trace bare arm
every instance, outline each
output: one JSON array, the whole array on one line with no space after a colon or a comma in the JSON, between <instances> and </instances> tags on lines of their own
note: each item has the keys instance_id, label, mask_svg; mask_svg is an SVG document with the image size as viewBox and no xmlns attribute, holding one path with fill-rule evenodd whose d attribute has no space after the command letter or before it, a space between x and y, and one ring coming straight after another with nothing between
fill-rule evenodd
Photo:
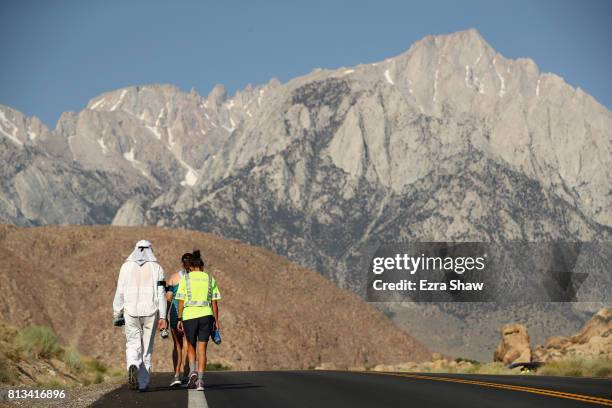
<instances>
[{"instance_id":1,"label":"bare arm","mask_svg":"<svg viewBox=\"0 0 612 408\"><path fill-rule=\"evenodd\" d=\"M167 300L166 305L167 305L166 310L166 320L169 320L169 315L171 307L171 299L169 300ZM167 294L166 293L166 298L168 298Z\"/></svg>"},{"instance_id":2,"label":"bare arm","mask_svg":"<svg viewBox=\"0 0 612 408\"><path fill-rule=\"evenodd\" d=\"M167 286L173 286L177 284L180 279L178 273L174 273L168 278L167 282ZM171 291L166 291L166 300L171 303L174 297L174 293Z\"/></svg>"},{"instance_id":3,"label":"bare arm","mask_svg":"<svg viewBox=\"0 0 612 408\"><path fill-rule=\"evenodd\" d=\"M184 300L180 299L182 300L178 300L178 318L181 319L183 314L184 304Z\"/></svg>"},{"instance_id":4,"label":"bare arm","mask_svg":"<svg viewBox=\"0 0 612 408\"><path fill-rule=\"evenodd\" d=\"M178 312L178 317L177 330L178 328L179 332L183 332L184 331L183 327L183 323L182 318L184 306L184 300L180 299L178 299L178 307L177 314Z\"/></svg>"},{"instance_id":5,"label":"bare arm","mask_svg":"<svg viewBox=\"0 0 612 408\"><path fill-rule=\"evenodd\" d=\"M216 326L218 330L220 329L219 316L218 301L214 300L213 299L212 304L213 313L214 317Z\"/></svg>"},{"instance_id":6,"label":"bare arm","mask_svg":"<svg viewBox=\"0 0 612 408\"><path fill-rule=\"evenodd\" d=\"M183 324L182 320L184 309L185 304L184 303L186 294L185 291L185 283L182 277L179 282L179 286L175 298L178 304L177 312L178 318L177 329L178 327L179 332L183 332Z\"/></svg>"},{"instance_id":7,"label":"bare arm","mask_svg":"<svg viewBox=\"0 0 612 408\"><path fill-rule=\"evenodd\" d=\"M167 290L165 294L167 303L167 310L171 309L170 308L170 303L172 302L174 295L173 291ZM167 281L167 287L172 286L176 283L175 282L176 274L173 274Z\"/></svg>"}]
</instances>

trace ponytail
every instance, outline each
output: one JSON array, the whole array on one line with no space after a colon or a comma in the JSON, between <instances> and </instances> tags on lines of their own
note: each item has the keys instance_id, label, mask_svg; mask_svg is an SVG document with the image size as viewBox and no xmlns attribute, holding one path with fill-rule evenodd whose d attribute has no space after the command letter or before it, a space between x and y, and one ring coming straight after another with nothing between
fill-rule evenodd
<instances>
[{"instance_id":1,"label":"ponytail","mask_svg":"<svg viewBox=\"0 0 612 408\"><path fill-rule=\"evenodd\" d=\"M192 254L192 257L189 262L190 266L196 268L202 269L204 265L204 262L201 256L201 254L200 250L194 250Z\"/></svg>"}]
</instances>

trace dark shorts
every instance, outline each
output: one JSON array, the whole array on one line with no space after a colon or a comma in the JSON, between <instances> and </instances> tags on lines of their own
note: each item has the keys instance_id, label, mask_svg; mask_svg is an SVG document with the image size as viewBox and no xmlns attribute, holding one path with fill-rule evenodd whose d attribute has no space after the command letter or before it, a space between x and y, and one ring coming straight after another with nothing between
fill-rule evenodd
<instances>
[{"instance_id":1,"label":"dark shorts","mask_svg":"<svg viewBox=\"0 0 612 408\"><path fill-rule=\"evenodd\" d=\"M206 342L208 341L213 331L214 317L210 315L197 318L185 320L183 321L183 325L185 333L186 339L190 344L195 345L197 341Z\"/></svg>"}]
</instances>

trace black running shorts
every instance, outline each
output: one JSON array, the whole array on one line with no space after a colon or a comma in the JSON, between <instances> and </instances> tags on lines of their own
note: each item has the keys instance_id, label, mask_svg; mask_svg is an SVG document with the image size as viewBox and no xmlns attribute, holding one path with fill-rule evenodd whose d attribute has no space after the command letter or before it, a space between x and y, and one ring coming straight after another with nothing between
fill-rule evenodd
<instances>
[{"instance_id":1,"label":"black running shorts","mask_svg":"<svg viewBox=\"0 0 612 408\"><path fill-rule=\"evenodd\" d=\"M197 341L206 342L208 341L212 334L214 321L214 317L211 315L197 318L185 320L184 319L183 324L185 335L187 340L190 344L195 345Z\"/></svg>"}]
</instances>

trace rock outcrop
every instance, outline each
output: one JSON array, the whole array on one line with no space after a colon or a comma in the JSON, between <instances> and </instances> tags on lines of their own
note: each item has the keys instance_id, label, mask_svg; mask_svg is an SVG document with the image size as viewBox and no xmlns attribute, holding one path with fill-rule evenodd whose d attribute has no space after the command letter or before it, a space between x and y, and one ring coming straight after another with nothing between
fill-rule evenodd
<instances>
[{"instance_id":1,"label":"rock outcrop","mask_svg":"<svg viewBox=\"0 0 612 408\"><path fill-rule=\"evenodd\" d=\"M586 357L598 357L602 356L612 358L612 310L608 308L603 308L588 321L580 332L570 337L562 337L558 336L549 338L544 345L538 346L534 351L534 361L548 362L575 357L579 358Z\"/></svg>"},{"instance_id":2,"label":"rock outcrop","mask_svg":"<svg viewBox=\"0 0 612 408\"><path fill-rule=\"evenodd\" d=\"M147 222L142 205L141 200L131 198L126 201L119 209L115 215L112 221L112 225L119 226L139 226L146 225Z\"/></svg>"},{"instance_id":3,"label":"rock outcrop","mask_svg":"<svg viewBox=\"0 0 612 408\"><path fill-rule=\"evenodd\" d=\"M498 361L504 364L531 362L531 351L530 340L527 329L524 325L518 324L507 324L502 327L501 332L502 339L498 345L494 354L494 361Z\"/></svg>"}]
</instances>

